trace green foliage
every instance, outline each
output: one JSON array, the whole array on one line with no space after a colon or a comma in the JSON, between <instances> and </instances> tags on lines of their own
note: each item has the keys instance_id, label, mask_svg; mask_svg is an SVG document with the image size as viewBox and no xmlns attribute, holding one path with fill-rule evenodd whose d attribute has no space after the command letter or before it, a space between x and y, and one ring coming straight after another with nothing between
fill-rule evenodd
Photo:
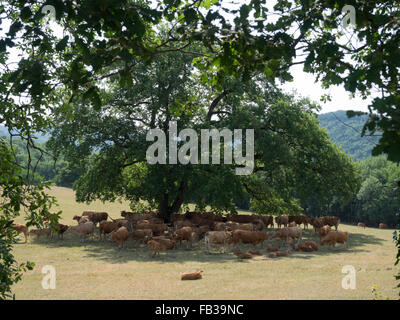
<instances>
[{"instance_id":1,"label":"green foliage","mask_svg":"<svg viewBox=\"0 0 400 320\"><path fill-rule=\"evenodd\" d=\"M13 139L12 144L12 150L15 161L21 168L20 175L25 178L25 183L31 183L36 185L44 181L50 182L54 182L57 186L72 187L73 182L78 178L79 174L72 164L68 164L62 159L56 160L46 149L45 145L40 143L35 143L36 149L28 150L25 143L20 139ZM34 168L34 172L28 171L28 167L32 171ZM10 144L8 141L7 144L10 148Z\"/></svg>"},{"instance_id":2,"label":"green foliage","mask_svg":"<svg viewBox=\"0 0 400 320\"><path fill-rule=\"evenodd\" d=\"M193 202L199 209L209 205L214 212L236 212L235 202L250 196L252 207L263 213L278 213L290 211L300 212L299 199L305 199L317 194L323 202L330 196L347 197L356 187L355 169L350 159L329 140L325 131L320 128L314 111L316 107L307 100L296 101L293 97L282 94L263 75L245 83L233 78L226 78L224 92L216 93L194 73L192 59L179 52L172 52L156 58L151 64L138 62L134 69L134 80L130 88L120 88L116 78L107 85L111 89L101 92L106 105L99 110L77 99L70 118L66 119L61 112L55 120L57 124L47 145L56 153L62 153L67 161L76 165L82 174L74 185L78 201L90 202L96 199L115 201L118 197L130 200L133 208L141 208L144 201L149 208L158 208L159 212L166 215L179 211L184 203ZM192 128L198 130L206 128L255 129L255 175L248 177L237 176L234 170L238 165L181 165L149 165L146 160L146 150L150 144L145 138L149 128L159 128L167 132L170 120L178 121L178 131L184 128Z\"/></svg>"},{"instance_id":3,"label":"green foliage","mask_svg":"<svg viewBox=\"0 0 400 320\"><path fill-rule=\"evenodd\" d=\"M231 7L220 1L157 1L158 7L150 6L150 1L114 0L103 0L101 6L90 0L72 2L55 0L50 3L55 7L57 23L65 30L62 40L54 37L41 10L44 1L19 0L11 2L2 0L2 11L11 22L8 32L0 42L0 48L5 52L10 48L19 47L28 53L15 70L8 69L2 76L2 83L12 96L28 95L32 100L33 110L42 110L56 101L56 91L61 87L67 97L82 96L98 110L103 102L100 93L101 84L98 80L119 76L119 84L128 86L132 81L131 69L138 59L147 62L153 61L157 56L176 50L196 59L196 66L208 84L222 90L227 79L232 76L243 81L249 81L256 74L264 74L271 80L291 81L292 77L289 71L291 65L302 63L305 71L315 74L325 87L342 84L350 93L358 93L366 98L375 87L383 94L372 102L365 131L382 131L382 136L374 149L374 155L385 153L393 161L400 162L399 97L399 75L400 53L398 49L399 40L397 31L400 8L397 0L370 1L366 4L364 0L355 0L350 3L356 8L356 25L346 30L342 26L344 1L317 2L290 0L278 0L273 8L269 8L267 0L251 1L247 4L239 3ZM153 33L167 20L170 24L166 39L160 41ZM188 46L195 43L209 51L205 54L202 50L188 50ZM38 126L45 121L40 112L34 117ZM6 98L7 103L3 107L10 108L9 112L19 112ZM349 37L352 32L351 38L358 41L343 42L345 35ZM297 61L297 57L304 55L304 61ZM233 15L232 19L225 18L227 13ZM108 74L102 73L107 69L113 71ZM16 40L22 35L21 44ZM299 30L292 33L287 30Z\"/></svg>"},{"instance_id":4,"label":"green foliage","mask_svg":"<svg viewBox=\"0 0 400 320\"><path fill-rule=\"evenodd\" d=\"M359 209L356 216L361 221L370 221L375 224L382 222L395 227L398 223L398 216L400 213L400 200L396 186L396 181L400 176L400 168L395 164L386 160L382 157L374 157L360 162L360 166L361 174L363 178L363 182L356 196L358 201Z\"/></svg>"},{"instance_id":5,"label":"green foliage","mask_svg":"<svg viewBox=\"0 0 400 320\"><path fill-rule=\"evenodd\" d=\"M385 223L392 227L398 226L398 219L400 204L396 182L400 175L400 169L395 163L388 161L383 157L371 157L357 163L357 168L359 179L358 187L353 191L348 199L341 201L336 197L330 198L324 206L318 197L314 197L306 202L302 204L308 214L312 216L317 216L326 214L339 216L342 221L351 222L351 223L364 222L369 226L373 226L377 227L381 222Z\"/></svg>"},{"instance_id":6,"label":"green foliage","mask_svg":"<svg viewBox=\"0 0 400 320\"><path fill-rule=\"evenodd\" d=\"M13 221L21 212L25 211L26 226L33 225L43 226L43 218L50 215L49 209L56 203L54 199L46 195L45 190L46 185L42 184L38 184L37 186L25 185L25 179L21 174L21 170L15 164L15 159L12 152L6 142L0 138L0 206L0 299L6 299L13 298L11 289L12 285L21 280L22 272L32 269L34 265L32 262L18 263L15 259L12 253L12 244L16 241L17 233L11 227Z\"/></svg>"}]
</instances>

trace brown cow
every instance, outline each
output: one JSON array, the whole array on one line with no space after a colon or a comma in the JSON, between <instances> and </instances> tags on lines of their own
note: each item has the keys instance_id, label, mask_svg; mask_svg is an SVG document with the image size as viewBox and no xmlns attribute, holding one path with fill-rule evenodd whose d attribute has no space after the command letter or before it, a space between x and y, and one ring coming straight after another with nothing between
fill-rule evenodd
<instances>
[{"instance_id":1,"label":"brown cow","mask_svg":"<svg viewBox=\"0 0 400 320\"><path fill-rule=\"evenodd\" d=\"M325 216L323 217L322 217L324 225L328 225L332 227L334 226L336 231L340 222L340 221L339 217L335 216Z\"/></svg>"},{"instance_id":2,"label":"brown cow","mask_svg":"<svg viewBox=\"0 0 400 320\"><path fill-rule=\"evenodd\" d=\"M168 231L168 226L165 224L159 224L147 223L143 223L141 224L137 224L136 226L136 230L145 229L151 229L154 235L160 235L164 233L166 231Z\"/></svg>"},{"instance_id":3,"label":"brown cow","mask_svg":"<svg viewBox=\"0 0 400 320\"><path fill-rule=\"evenodd\" d=\"M233 243L236 247L237 244L241 242L247 244L251 244L255 247L259 243L263 244L264 240L268 240L268 236L267 233L254 231L240 230L234 230L232 236Z\"/></svg>"},{"instance_id":4,"label":"brown cow","mask_svg":"<svg viewBox=\"0 0 400 320\"><path fill-rule=\"evenodd\" d=\"M51 229L57 233L58 237L59 238L63 239L63 235L69 227L68 225L64 225L64 224L57 223L56 225L52 226L51 225Z\"/></svg>"},{"instance_id":5,"label":"brown cow","mask_svg":"<svg viewBox=\"0 0 400 320\"><path fill-rule=\"evenodd\" d=\"M18 232L18 234L23 233L25 238L25 244L27 241L27 237L28 239L29 235L28 229L26 225L13 223L12 226L12 228Z\"/></svg>"},{"instance_id":6,"label":"brown cow","mask_svg":"<svg viewBox=\"0 0 400 320\"><path fill-rule=\"evenodd\" d=\"M188 273L183 273L181 276L181 280L193 280L202 279L202 276L203 270L197 270L196 272Z\"/></svg>"},{"instance_id":7,"label":"brown cow","mask_svg":"<svg viewBox=\"0 0 400 320\"><path fill-rule=\"evenodd\" d=\"M359 227L363 227L365 230L366 226L365 223L360 222L356 225Z\"/></svg>"},{"instance_id":8,"label":"brown cow","mask_svg":"<svg viewBox=\"0 0 400 320\"><path fill-rule=\"evenodd\" d=\"M275 221L277 224L279 229L280 227L281 229L281 225L284 225L282 226L287 227L289 223L289 217L286 215L283 215L275 217Z\"/></svg>"},{"instance_id":9,"label":"brown cow","mask_svg":"<svg viewBox=\"0 0 400 320\"><path fill-rule=\"evenodd\" d=\"M312 241L302 241L295 249L296 251L311 252L316 251L318 250L318 246L316 242Z\"/></svg>"},{"instance_id":10,"label":"brown cow","mask_svg":"<svg viewBox=\"0 0 400 320\"><path fill-rule=\"evenodd\" d=\"M183 227L180 229L176 230L173 234L173 238L175 241L179 241L180 245L181 248L182 244L182 240L186 240L188 245L190 244L190 247L192 247L192 244L194 236L195 235L191 227Z\"/></svg>"},{"instance_id":11,"label":"brown cow","mask_svg":"<svg viewBox=\"0 0 400 320\"><path fill-rule=\"evenodd\" d=\"M118 248L122 248L125 246L126 242L129 238L130 237L130 233L126 227L121 227L111 232L111 240L116 241Z\"/></svg>"},{"instance_id":12,"label":"brown cow","mask_svg":"<svg viewBox=\"0 0 400 320\"><path fill-rule=\"evenodd\" d=\"M346 242L348 239L348 232L346 231L334 231L332 230L320 240L320 245L328 244L333 246L334 247L337 242L339 243L343 243L345 248L346 248Z\"/></svg>"}]
</instances>

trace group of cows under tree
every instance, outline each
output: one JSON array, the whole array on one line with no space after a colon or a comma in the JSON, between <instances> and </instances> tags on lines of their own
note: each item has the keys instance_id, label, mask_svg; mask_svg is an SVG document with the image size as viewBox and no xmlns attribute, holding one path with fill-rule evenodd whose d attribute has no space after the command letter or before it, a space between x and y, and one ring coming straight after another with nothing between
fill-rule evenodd
<instances>
[{"instance_id":1,"label":"group of cows under tree","mask_svg":"<svg viewBox=\"0 0 400 320\"><path fill-rule=\"evenodd\" d=\"M338 230L340 219L335 216L328 216L313 218L303 215L290 216L282 215L277 217L262 215L247 215L229 214L225 217L211 212L187 212L183 214L174 214L171 225L165 224L163 219L159 218L155 212L139 213L121 211L121 219L113 219L106 212L84 211L81 216L74 216L73 220L77 220L77 225L69 226L60 223L50 224L47 217L47 228L29 230L24 224L13 224L14 229L19 233L24 233L26 242L29 234L35 234L39 238L44 235L48 238L57 232L59 238L68 233L81 235L82 241L89 235L93 236L97 225L100 240L108 238L117 243L118 248L124 247L129 239L145 243L153 257L163 251L175 249L178 243L181 248L184 240L191 248L194 241L204 240L204 247L209 253L211 244L222 245L225 252L226 246L233 244L233 252L239 259L248 259L254 256L263 254L260 250L256 250L256 245L260 244L263 246L264 241L277 239L280 243L267 245L268 257L272 258L289 255L292 250L308 252L317 251L319 247L316 241L302 241L302 230L311 225L320 238L319 245L331 244L334 248L336 243L343 243L345 248L349 232ZM253 249L246 252L239 251L237 246L240 243L253 245ZM268 227L275 228L274 221L278 228L268 235ZM380 223L379 228L387 228L386 224ZM364 222L357 225L365 228Z\"/></svg>"}]
</instances>

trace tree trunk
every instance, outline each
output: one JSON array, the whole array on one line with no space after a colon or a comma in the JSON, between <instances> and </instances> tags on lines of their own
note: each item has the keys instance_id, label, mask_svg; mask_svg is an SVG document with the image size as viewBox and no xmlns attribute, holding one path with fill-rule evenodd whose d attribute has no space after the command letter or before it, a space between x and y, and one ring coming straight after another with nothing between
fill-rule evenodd
<instances>
[{"instance_id":1,"label":"tree trunk","mask_svg":"<svg viewBox=\"0 0 400 320\"><path fill-rule=\"evenodd\" d=\"M169 204L169 195L165 194L162 201L160 202L159 207L159 214L160 218L164 219L164 222L169 224L172 222L172 218L173 214L177 213L184 202L184 198L187 187L187 183L185 181L181 181L178 192L178 194L171 206Z\"/></svg>"}]
</instances>

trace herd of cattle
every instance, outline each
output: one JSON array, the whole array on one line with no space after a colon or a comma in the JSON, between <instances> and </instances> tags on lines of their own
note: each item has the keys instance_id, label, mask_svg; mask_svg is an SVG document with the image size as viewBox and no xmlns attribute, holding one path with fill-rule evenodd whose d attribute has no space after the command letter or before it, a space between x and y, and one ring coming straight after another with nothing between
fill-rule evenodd
<instances>
[{"instance_id":1,"label":"herd of cattle","mask_svg":"<svg viewBox=\"0 0 400 320\"><path fill-rule=\"evenodd\" d=\"M262 215L243 215L231 214L223 216L209 212L188 212L174 215L171 224L166 224L155 212L139 213L121 211L121 219L112 219L106 212L84 211L81 216L74 216L73 220L77 221L77 225L69 226L58 223L50 223L47 218L47 228L29 230L25 225L13 224L14 229L20 233L24 233L26 242L29 234L35 234L39 238L44 235L48 238L55 233L62 238L64 234L79 234L83 241L87 236L93 236L97 225L100 240L107 237L116 242L118 248L124 247L129 239L145 243L153 257L163 251L174 249L184 241L191 247L193 242L202 240L206 249L210 251L212 245L222 245L225 251L227 245L233 244L234 254L241 259L247 259L263 253L259 250L255 250L258 244L262 245L265 241L277 239L280 243L267 245L268 257L273 258L290 254L291 250L309 252L316 251L320 248L315 241L302 241L302 230L311 225L320 239L319 245L331 244L334 248L336 243L343 243L345 247L349 232L338 230L340 219L334 216L328 216L313 218L302 215L293 216L283 215L277 217ZM254 248L246 252L242 252L237 249L238 243L251 244ZM277 229L268 235L268 227L274 228L276 223ZM365 228L365 224L359 222L358 226ZM382 223L379 228L387 228Z\"/></svg>"}]
</instances>

